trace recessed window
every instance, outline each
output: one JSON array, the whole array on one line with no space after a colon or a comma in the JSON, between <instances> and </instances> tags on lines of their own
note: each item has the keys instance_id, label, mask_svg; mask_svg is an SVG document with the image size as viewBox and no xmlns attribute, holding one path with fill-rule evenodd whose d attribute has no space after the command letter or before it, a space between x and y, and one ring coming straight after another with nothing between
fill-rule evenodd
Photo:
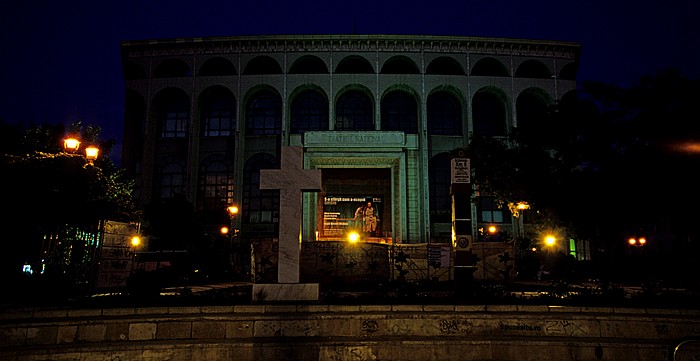
<instances>
[{"instance_id":1,"label":"recessed window","mask_svg":"<svg viewBox=\"0 0 700 361\"><path fill-rule=\"evenodd\" d=\"M202 135L205 137L214 137L229 136L235 134L236 122L236 105L234 95L229 91L222 88L214 88L204 93L202 103Z\"/></svg>"},{"instance_id":2,"label":"recessed window","mask_svg":"<svg viewBox=\"0 0 700 361\"><path fill-rule=\"evenodd\" d=\"M302 134L306 131L313 131L328 130L328 103L325 97L319 92L315 90L307 90L302 92L293 99L291 106L290 133L295 134Z\"/></svg>"},{"instance_id":3,"label":"recessed window","mask_svg":"<svg viewBox=\"0 0 700 361\"><path fill-rule=\"evenodd\" d=\"M355 90L350 90L341 95L338 100L336 106L336 117L335 130L351 130L356 131L371 130L375 130L373 112L372 100L363 92Z\"/></svg>"},{"instance_id":4,"label":"recessed window","mask_svg":"<svg viewBox=\"0 0 700 361\"><path fill-rule=\"evenodd\" d=\"M201 211L210 211L223 210L229 205L234 203L235 187L235 182L233 176L233 162L227 161L221 157L215 156L203 162L200 171L198 186L198 209Z\"/></svg>"},{"instance_id":5,"label":"recessed window","mask_svg":"<svg viewBox=\"0 0 700 361\"><path fill-rule=\"evenodd\" d=\"M427 101L427 126L429 135L462 135L462 110L461 105L457 98L449 92L443 91L431 93Z\"/></svg>"},{"instance_id":6,"label":"recessed window","mask_svg":"<svg viewBox=\"0 0 700 361\"><path fill-rule=\"evenodd\" d=\"M267 90L263 90L255 94L248 103L246 110L246 135L277 135L281 134L282 103L280 97L271 91Z\"/></svg>"},{"instance_id":7,"label":"recessed window","mask_svg":"<svg viewBox=\"0 0 700 361\"><path fill-rule=\"evenodd\" d=\"M417 134L418 125L417 116L417 106L415 98L406 92L400 91L393 91L385 96L382 100L381 109L381 129L388 131L403 131L408 134Z\"/></svg>"}]
</instances>

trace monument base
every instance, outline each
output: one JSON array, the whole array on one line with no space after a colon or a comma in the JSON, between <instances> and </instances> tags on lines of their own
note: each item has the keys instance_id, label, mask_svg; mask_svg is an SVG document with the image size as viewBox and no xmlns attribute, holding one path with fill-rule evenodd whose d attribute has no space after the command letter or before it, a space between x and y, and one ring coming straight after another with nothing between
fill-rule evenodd
<instances>
[{"instance_id":1,"label":"monument base","mask_svg":"<svg viewBox=\"0 0 700 361\"><path fill-rule=\"evenodd\" d=\"M319 283L306 283L304 284L253 284L252 297L254 302L259 302L263 301L267 302L286 301L319 301Z\"/></svg>"}]
</instances>

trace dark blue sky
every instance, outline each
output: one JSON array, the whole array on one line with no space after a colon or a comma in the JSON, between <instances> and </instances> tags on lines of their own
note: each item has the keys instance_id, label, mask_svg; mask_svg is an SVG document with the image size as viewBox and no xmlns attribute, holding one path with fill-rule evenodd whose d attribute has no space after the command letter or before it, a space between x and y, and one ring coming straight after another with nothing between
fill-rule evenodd
<instances>
[{"instance_id":1,"label":"dark blue sky","mask_svg":"<svg viewBox=\"0 0 700 361\"><path fill-rule=\"evenodd\" d=\"M499 37L572 41L582 43L582 53L579 81L596 80L614 83L624 87L634 84L639 78L669 67L678 67L683 75L700 79L700 0L639 0L635 2L618 0L560 0L524 1L520 0L386 1L381 0L321 1L256 0L251 2L203 0L192 2L178 0L28 1L9 0L0 3L0 37L2 48L0 78L0 120L9 123L71 123L77 120L102 126L104 137L117 139L121 144L124 88L121 71L120 46L121 40L267 34L348 34L353 32L354 21L360 34L413 34ZM119 159L117 147L111 156Z\"/></svg>"}]
</instances>

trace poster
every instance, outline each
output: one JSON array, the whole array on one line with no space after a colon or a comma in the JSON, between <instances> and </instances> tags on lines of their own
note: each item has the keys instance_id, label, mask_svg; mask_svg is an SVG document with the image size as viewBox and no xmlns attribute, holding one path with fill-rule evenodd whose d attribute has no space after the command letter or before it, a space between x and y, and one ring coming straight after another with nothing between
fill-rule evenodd
<instances>
[{"instance_id":1,"label":"poster","mask_svg":"<svg viewBox=\"0 0 700 361\"><path fill-rule=\"evenodd\" d=\"M342 238L348 229L362 229L361 219L355 220L355 213L358 208L364 205L370 200L376 209L377 216L381 219L382 209L382 196L359 196L337 195L324 196L323 215L323 226L321 234L321 238ZM381 229L380 223L378 223L377 230Z\"/></svg>"}]
</instances>

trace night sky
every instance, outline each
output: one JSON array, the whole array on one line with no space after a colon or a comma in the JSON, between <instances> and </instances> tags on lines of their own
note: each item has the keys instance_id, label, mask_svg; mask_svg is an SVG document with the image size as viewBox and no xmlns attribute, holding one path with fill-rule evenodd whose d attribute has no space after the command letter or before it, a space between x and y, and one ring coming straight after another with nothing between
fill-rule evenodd
<instances>
[{"instance_id":1,"label":"night sky","mask_svg":"<svg viewBox=\"0 0 700 361\"><path fill-rule=\"evenodd\" d=\"M460 1L317 1L258 0L250 2L201 0L194 3L178 0L30 1L7 0L0 3L0 37L2 44L0 79L0 121L13 124L71 123L78 120L103 127L103 138L116 138L119 144L110 156L118 160L122 134L124 88L121 71L120 41L127 40L270 34L352 34L355 27L358 34L406 34L474 36L572 41L582 43L582 55L578 81L596 80L614 83L624 87L635 84L640 77L654 74L665 68L676 67L687 77L700 78L700 1L688 0L654 1L589 0L527 1L518 0Z\"/></svg>"}]
</instances>

